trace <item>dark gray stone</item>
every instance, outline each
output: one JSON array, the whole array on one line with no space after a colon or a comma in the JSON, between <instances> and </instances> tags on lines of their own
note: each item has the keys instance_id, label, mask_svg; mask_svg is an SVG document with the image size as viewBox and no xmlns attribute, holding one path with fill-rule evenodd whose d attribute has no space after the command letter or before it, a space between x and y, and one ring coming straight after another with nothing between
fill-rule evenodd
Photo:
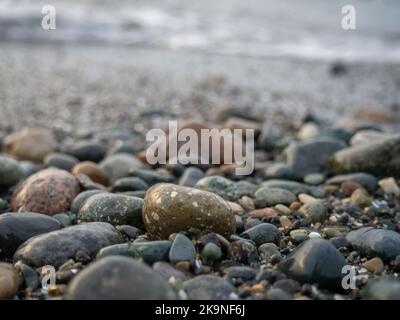
<instances>
[{"instance_id":1,"label":"dark gray stone","mask_svg":"<svg viewBox=\"0 0 400 320\"><path fill-rule=\"evenodd\" d=\"M179 185L190 187L194 187L197 182L204 177L204 174L202 170L198 168L194 167L190 167L186 169L182 175L179 180Z\"/></svg>"},{"instance_id":2,"label":"dark gray stone","mask_svg":"<svg viewBox=\"0 0 400 320\"><path fill-rule=\"evenodd\" d=\"M93 195L87 199L81 207L78 213L78 220L82 222L108 222L115 226L118 225L128 224L142 229L144 228L142 221L142 215L143 199L119 194L102 193Z\"/></svg>"},{"instance_id":3,"label":"dark gray stone","mask_svg":"<svg viewBox=\"0 0 400 320\"><path fill-rule=\"evenodd\" d=\"M178 233L175 238L171 247L169 254L169 258L170 262L175 263L182 261L188 261L192 263L194 263L196 256L196 251L194 246L190 239L188 238L184 235L180 233Z\"/></svg>"},{"instance_id":4,"label":"dark gray stone","mask_svg":"<svg viewBox=\"0 0 400 320\"><path fill-rule=\"evenodd\" d=\"M75 157L71 155L62 153L55 152L47 155L44 159L44 165L47 167L53 167L69 171L77 164L79 163L79 160Z\"/></svg>"},{"instance_id":5,"label":"dark gray stone","mask_svg":"<svg viewBox=\"0 0 400 320\"><path fill-rule=\"evenodd\" d=\"M394 231L388 230L379 229L375 229L371 227L368 227L353 231L347 234L346 239L351 243L353 247L361 253L369 257L379 257L386 261L390 261L400 254L400 234Z\"/></svg>"},{"instance_id":6,"label":"dark gray stone","mask_svg":"<svg viewBox=\"0 0 400 320\"><path fill-rule=\"evenodd\" d=\"M374 176L370 174L364 173L358 172L360 173L354 173L338 175L331 178L326 181L326 184L339 185L347 181L353 181L358 183L361 185L370 192L374 192L378 187L378 179Z\"/></svg>"},{"instance_id":7,"label":"dark gray stone","mask_svg":"<svg viewBox=\"0 0 400 320\"><path fill-rule=\"evenodd\" d=\"M341 289L341 281L343 276L341 272L343 267L346 263L345 259L337 249L327 240L314 238L315 239L310 239L302 243L279 264L279 269L285 273L290 278L292 278L302 283L316 283L323 287L331 289Z\"/></svg>"},{"instance_id":8,"label":"dark gray stone","mask_svg":"<svg viewBox=\"0 0 400 320\"><path fill-rule=\"evenodd\" d=\"M19 247L14 256L14 262L21 261L29 266L38 267L46 265L52 265L57 268L70 259L79 260L79 257L87 257L84 262L89 261L94 258L98 251L103 247L123 242L123 238L117 230L112 225L102 222L95 222L93 223L87 223L69 227L47 233L31 238L25 242Z\"/></svg>"},{"instance_id":9,"label":"dark gray stone","mask_svg":"<svg viewBox=\"0 0 400 320\"><path fill-rule=\"evenodd\" d=\"M121 178L129 176L129 172L134 169L142 167L143 165L141 161L132 155L127 153L116 153L106 158L100 163L100 167L106 172L109 177L111 182L113 182Z\"/></svg>"},{"instance_id":10,"label":"dark gray stone","mask_svg":"<svg viewBox=\"0 0 400 320\"><path fill-rule=\"evenodd\" d=\"M113 184L112 189L112 191L115 192L136 191L141 190L146 190L150 187L149 186L143 179L136 177L127 177L119 179Z\"/></svg>"},{"instance_id":11,"label":"dark gray stone","mask_svg":"<svg viewBox=\"0 0 400 320\"><path fill-rule=\"evenodd\" d=\"M95 262L77 275L72 281L69 286L66 295L67 299L76 300L164 300L175 299L176 295L168 283L159 274L143 263L128 257L114 257L105 258Z\"/></svg>"},{"instance_id":12,"label":"dark gray stone","mask_svg":"<svg viewBox=\"0 0 400 320\"><path fill-rule=\"evenodd\" d=\"M0 215L0 256L3 256L7 258L12 258L18 247L24 242L34 236L60 229L62 228L62 224L57 220L49 216L43 214L27 212L16 212L14 213L5 213Z\"/></svg>"},{"instance_id":13,"label":"dark gray stone","mask_svg":"<svg viewBox=\"0 0 400 320\"><path fill-rule=\"evenodd\" d=\"M101 142L97 141L86 140L82 140L70 145L64 147L64 152L75 157L81 161L87 161L98 162L102 160L107 150L107 148L105 144Z\"/></svg>"},{"instance_id":14,"label":"dark gray stone","mask_svg":"<svg viewBox=\"0 0 400 320\"><path fill-rule=\"evenodd\" d=\"M364 172L380 176L400 177L400 135L398 134L375 142L353 146L336 152L328 161L328 165L332 173L337 174L343 173Z\"/></svg>"},{"instance_id":15,"label":"dark gray stone","mask_svg":"<svg viewBox=\"0 0 400 320\"><path fill-rule=\"evenodd\" d=\"M161 261L159 261L154 263L152 267L154 271L155 271L159 274L167 281L169 281L172 277L177 280L180 280L185 281L190 279L191 278L191 274L187 273L185 273L173 265L167 262Z\"/></svg>"},{"instance_id":16,"label":"dark gray stone","mask_svg":"<svg viewBox=\"0 0 400 320\"><path fill-rule=\"evenodd\" d=\"M168 254L170 250L172 242L165 240L159 241L139 242L129 243L117 244L102 248L97 255L97 258L100 259L108 256L112 256L116 255L121 256L129 256L135 258L141 259L148 264L152 264L158 261L168 261Z\"/></svg>"},{"instance_id":17,"label":"dark gray stone","mask_svg":"<svg viewBox=\"0 0 400 320\"><path fill-rule=\"evenodd\" d=\"M226 200L233 201L238 200L238 191L235 183L229 179L219 176L208 176L203 178L196 183L195 187L202 190L212 192L220 196Z\"/></svg>"},{"instance_id":18,"label":"dark gray stone","mask_svg":"<svg viewBox=\"0 0 400 320\"><path fill-rule=\"evenodd\" d=\"M302 177L310 173L317 173L322 171L328 158L337 151L346 147L346 144L342 141L329 138L316 138L304 142L291 145L285 149L286 163L294 172L297 176Z\"/></svg>"},{"instance_id":19,"label":"dark gray stone","mask_svg":"<svg viewBox=\"0 0 400 320\"><path fill-rule=\"evenodd\" d=\"M234 299L235 295L235 290L232 284L226 280L222 278L210 275L202 275L194 278L190 280L184 282L183 288L187 295L189 300L225 300Z\"/></svg>"},{"instance_id":20,"label":"dark gray stone","mask_svg":"<svg viewBox=\"0 0 400 320\"><path fill-rule=\"evenodd\" d=\"M302 183L296 182L297 181L292 181L276 179L271 179L273 180L268 180L262 183L261 186L262 187L274 188L283 189L287 190L295 194L304 193L309 193L311 189L310 188L310 187Z\"/></svg>"},{"instance_id":21,"label":"dark gray stone","mask_svg":"<svg viewBox=\"0 0 400 320\"><path fill-rule=\"evenodd\" d=\"M71 211L76 214L78 213L81 207L87 199L93 195L101 193L102 193L106 192L102 190L88 190L78 194L74 199L71 205Z\"/></svg>"},{"instance_id":22,"label":"dark gray stone","mask_svg":"<svg viewBox=\"0 0 400 320\"><path fill-rule=\"evenodd\" d=\"M386 277L386 278L375 280L368 284L362 291L362 298L369 300L400 300L400 281L395 278Z\"/></svg>"}]
</instances>

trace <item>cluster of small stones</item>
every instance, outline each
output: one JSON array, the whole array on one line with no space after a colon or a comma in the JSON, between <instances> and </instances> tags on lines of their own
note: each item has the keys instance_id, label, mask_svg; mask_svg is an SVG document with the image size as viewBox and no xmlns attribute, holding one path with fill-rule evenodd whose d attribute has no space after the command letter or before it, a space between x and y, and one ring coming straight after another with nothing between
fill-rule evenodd
<instances>
[{"instance_id":1,"label":"cluster of small stones","mask_svg":"<svg viewBox=\"0 0 400 320\"><path fill-rule=\"evenodd\" d=\"M0 135L1 148L0 167L0 299L257 299L261 300L312 299L400 299L400 186L400 135L395 133L397 123L390 123L392 117L375 112L367 121L356 120L340 125L323 123L310 114L299 126L282 127L270 121L261 124L257 118L240 110L226 108L214 115L214 123L198 121L186 123L184 127L198 129L212 127L256 129L255 171L249 176L237 176L234 165L166 165L157 167L146 164L144 143L134 134L72 139L44 129L26 129L20 132ZM43 266L55 267L55 285L43 287ZM344 278L350 272L344 266L351 266L352 277Z\"/></svg>"}]
</instances>

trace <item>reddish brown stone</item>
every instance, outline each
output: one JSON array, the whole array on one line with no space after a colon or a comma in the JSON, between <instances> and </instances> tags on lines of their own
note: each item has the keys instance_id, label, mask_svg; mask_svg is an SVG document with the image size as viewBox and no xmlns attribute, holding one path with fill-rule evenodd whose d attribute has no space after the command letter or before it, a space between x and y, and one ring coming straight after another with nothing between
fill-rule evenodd
<instances>
[{"instance_id":1,"label":"reddish brown stone","mask_svg":"<svg viewBox=\"0 0 400 320\"><path fill-rule=\"evenodd\" d=\"M354 181L346 181L342 183L340 187L340 190L342 194L348 197L352 195L353 192L357 189L362 188L362 186L358 183Z\"/></svg>"},{"instance_id":2,"label":"reddish brown stone","mask_svg":"<svg viewBox=\"0 0 400 320\"><path fill-rule=\"evenodd\" d=\"M88 176L93 182L99 183L105 186L109 185L109 179L105 171L100 168L96 163L89 161L85 161L78 164L73 167L72 172L74 175L79 174L84 174Z\"/></svg>"},{"instance_id":3,"label":"reddish brown stone","mask_svg":"<svg viewBox=\"0 0 400 320\"><path fill-rule=\"evenodd\" d=\"M353 112L353 117L360 119L363 119L375 122L387 123L399 121L399 117L395 114L376 107L364 107L358 109Z\"/></svg>"},{"instance_id":4,"label":"reddish brown stone","mask_svg":"<svg viewBox=\"0 0 400 320\"><path fill-rule=\"evenodd\" d=\"M51 215L69 210L72 201L79 192L80 191L79 184L76 178L65 170L55 169L51 168L40 171L30 177L18 185L12 196L11 203L12 209L15 211L27 211L41 213Z\"/></svg>"}]
</instances>

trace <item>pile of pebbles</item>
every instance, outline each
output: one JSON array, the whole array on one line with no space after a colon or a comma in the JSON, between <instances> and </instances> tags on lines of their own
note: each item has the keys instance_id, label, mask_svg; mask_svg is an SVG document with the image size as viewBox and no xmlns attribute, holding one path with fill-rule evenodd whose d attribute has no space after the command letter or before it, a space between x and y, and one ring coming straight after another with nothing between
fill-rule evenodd
<instances>
[{"instance_id":1,"label":"pile of pebbles","mask_svg":"<svg viewBox=\"0 0 400 320\"><path fill-rule=\"evenodd\" d=\"M225 109L215 116L213 122L197 121L187 122L184 127L197 129L205 127L251 128L256 130L255 171L249 176L237 176L234 165L167 165L155 167L145 163L145 144L136 145L137 137L96 137L74 138L60 136L49 130L28 128L18 132L1 135L0 182L0 299L235 299L279 300L286 299L400 299L400 187L400 135L395 133L397 123L389 123L394 117L384 117L377 111L366 121L356 119L349 123L326 124L309 114L299 126L282 126L270 121L263 123L237 110ZM54 267L56 284L51 286L43 285L45 265Z\"/></svg>"}]
</instances>

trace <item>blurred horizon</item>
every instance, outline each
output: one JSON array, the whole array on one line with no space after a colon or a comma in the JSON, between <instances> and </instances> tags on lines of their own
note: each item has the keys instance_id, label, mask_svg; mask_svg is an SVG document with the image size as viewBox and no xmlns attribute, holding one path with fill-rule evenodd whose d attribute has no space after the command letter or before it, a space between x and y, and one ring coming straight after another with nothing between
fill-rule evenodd
<instances>
[{"instance_id":1,"label":"blurred horizon","mask_svg":"<svg viewBox=\"0 0 400 320\"><path fill-rule=\"evenodd\" d=\"M307 0L302 1L254 0L250 3L242 0L198 1L159 0L147 1L128 1L90 0L86 1L70 0L53 1L27 0L1 0L0 5L0 45L4 46L8 41L35 44L61 44L67 46L92 44L106 47L117 46L162 48L167 50L190 51L201 53L256 57L288 56L312 59L379 62L400 62L400 1L358 0L351 1ZM57 13L57 29L50 31L41 30L42 6L47 4L54 5ZM349 31L341 29L342 16L341 7L351 3L356 9L357 29Z\"/></svg>"}]
</instances>

